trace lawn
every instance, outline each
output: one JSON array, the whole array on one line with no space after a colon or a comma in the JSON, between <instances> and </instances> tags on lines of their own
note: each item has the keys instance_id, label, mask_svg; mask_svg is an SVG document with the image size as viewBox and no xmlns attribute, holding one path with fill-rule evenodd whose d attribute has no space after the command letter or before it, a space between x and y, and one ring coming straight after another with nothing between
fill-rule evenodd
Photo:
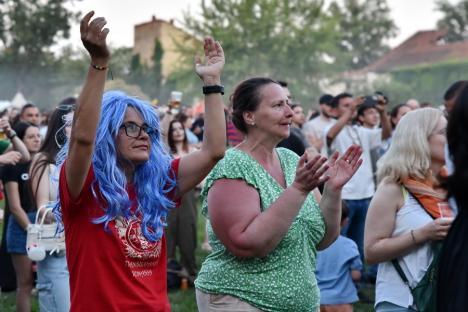
<instances>
[{"instance_id":1,"label":"lawn","mask_svg":"<svg viewBox=\"0 0 468 312\"><path fill-rule=\"evenodd\" d=\"M173 312L192 312L197 311L195 296L195 293L193 289L189 289L185 290L177 290L168 292ZM15 297L14 293L0 293L0 312L15 312ZM200 215L198 219L198 241L200 246L203 240L205 219ZM373 304L357 303L354 306L354 312L368 312L373 311ZM198 248L196 254L198 266L201 266L201 264L208 253ZM374 299L374 292L373 287L366 287L362 290L367 297ZM32 312L39 312L37 301L37 297L33 295ZM1 234L2 224L0 221L0 232ZM0 206L4 206L2 202Z\"/></svg>"}]
</instances>

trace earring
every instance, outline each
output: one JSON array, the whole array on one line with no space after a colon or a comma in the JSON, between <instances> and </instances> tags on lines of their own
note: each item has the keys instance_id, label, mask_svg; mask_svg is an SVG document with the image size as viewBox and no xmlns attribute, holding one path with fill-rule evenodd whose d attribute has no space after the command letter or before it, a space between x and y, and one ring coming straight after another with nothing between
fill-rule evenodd
<instances>
[{"instance_id":1,"label":"earring","mask_svg":"<svg viewBox=\"0 0 468 312\"><path fill-rule=\"evenodd\" d=\"M251 126L255 126L255 122L253 121L251 124Z\"/></svg>"}]
</instances>

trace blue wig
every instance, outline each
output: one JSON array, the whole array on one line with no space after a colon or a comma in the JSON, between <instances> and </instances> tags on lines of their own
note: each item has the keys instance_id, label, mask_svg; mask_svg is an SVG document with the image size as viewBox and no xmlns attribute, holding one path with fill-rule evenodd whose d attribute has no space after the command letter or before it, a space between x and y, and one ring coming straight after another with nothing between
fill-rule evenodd
<instances>
[{"instance_id":1,"label":"blue wig","mask_svg":"<svg viewBox=\"0 0 468 312\"><path fill-rule=\"evenodd\" d=\"M175 177L170 175L171 158L165 146L162 142L157 114L153 107L148 103L127 95L119 91L107 91L103 97L101 118L98 125L95 146L92 161L95 177L92 186L93 196L99 202L105 200L104 215L92 221L97 224L103 224L107 230L108 223L120 216L127 218L134 214L140 214L142 219L141 229L144 236L151 241L158 241L162 236L168 210L174 206L173 201L168 198L168 194L175 189ZM128 107L132 107L140 113L147 125L155 130L150 135L151 147L149 160L143 164L136 166L133 181L128 181L122 169L118 165L119 161L115 142L119 129L123 122L125 113ZM57 165L62 165L67 155L68 149L68 141L57 156ZM131 202L127 191L127 187L129 183L134 185L136 192L136 203ZM60 215L60 202L56 209L56 213ZM136 211L131 211L133 205L137 207ZM94 191L99 189L99 195Z\"/></svg>"}]
</instances>

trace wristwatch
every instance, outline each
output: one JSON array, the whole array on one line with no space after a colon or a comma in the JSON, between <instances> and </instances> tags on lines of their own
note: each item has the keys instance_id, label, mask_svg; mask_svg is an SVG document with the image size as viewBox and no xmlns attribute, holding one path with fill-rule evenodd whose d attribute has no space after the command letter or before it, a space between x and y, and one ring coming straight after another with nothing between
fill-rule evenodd
<instances>
[{"instance_id":1,"label":"wristwatch","mask_svg":"<svg viewBox=\"0 0 468 312\"><path fill-rule=\"evenodd\" d=\"M224 86L220 85L213 85L209 86L203 86L203 94L207 95L208 94L221 93L221 95L224 95Z\"/></svg>"}]
</instances>

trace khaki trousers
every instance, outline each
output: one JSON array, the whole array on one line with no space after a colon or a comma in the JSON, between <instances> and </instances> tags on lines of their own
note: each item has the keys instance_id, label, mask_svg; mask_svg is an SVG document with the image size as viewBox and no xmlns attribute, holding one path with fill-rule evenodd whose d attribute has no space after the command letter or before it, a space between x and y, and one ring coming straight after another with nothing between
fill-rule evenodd
<instances>
[{"instance_id":1,"label":"khaki trousers","mask_svg":"<svg viewBox=\"0 0 468 312\"><path fill-rule=\"evenodd\" d=\"M199 312L262 312L262 310L258 309L247 303L235 297L229 295L219 294L211 294L203 292L197 289L196 292L196 297L198 309Z\"/></svg>"}]
</instances>

